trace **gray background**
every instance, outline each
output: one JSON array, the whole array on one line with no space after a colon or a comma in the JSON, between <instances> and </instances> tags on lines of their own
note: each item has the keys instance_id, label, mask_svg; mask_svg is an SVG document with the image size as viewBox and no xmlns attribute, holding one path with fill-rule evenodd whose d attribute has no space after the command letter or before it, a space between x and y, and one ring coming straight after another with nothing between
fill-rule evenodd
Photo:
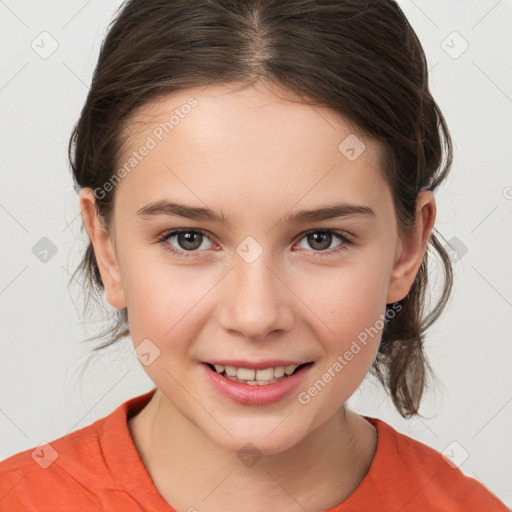
<instances>
[{"instance_id":1,"label":"gray background","mask_svg":"<svg viewBox=\"0 0 512 512\"><path fill-rule=\"evenodd\" d=\"M92 345L81 341L101 328L100 322L84 324L81 314L80 282L68 288L68 281L85 247L77 196L73 190L66 152L69 135L83 105L105 29L120 1L0 0L0 61L1 155L0 222L1 230L0 273L0 459L64 435L106 415L124 401L154 387L140 365L128 340L98 355L85 367ZM421 411L427 418L404 421L372 378L367 378L349 402L357 412L385 420L396 429L448 455L468 475L479 480L512 507L511 461L512 457L512 347L510 331L512 316L512 125L512 0L445 1L401 0L401 6L424 46L429 65L431 89L447 120L456 147L450 180L436 195L438 206L437 228L454 247L455 290L445 314L429 332L426 350L440 384L428 394ZM56 247L43 262L36 254L44 236Z\"/></svg>"}]
</instances>

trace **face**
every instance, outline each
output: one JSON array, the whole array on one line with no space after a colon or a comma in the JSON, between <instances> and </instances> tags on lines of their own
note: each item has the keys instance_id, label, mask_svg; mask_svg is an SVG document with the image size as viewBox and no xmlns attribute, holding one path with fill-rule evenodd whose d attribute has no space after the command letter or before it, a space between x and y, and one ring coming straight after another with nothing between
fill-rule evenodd
<instances>
[{"instance_id":1,"label":"face","mask_svg":"<svg viewBox=\"0 0 512 512\"><path fill-rule=\"evenodd\" d=\"M386 304L405 298L418 270L435 212L432 193L419 200L417 208L427 205L418 219L423 222L418 236L399 240L391 192L381 175L379 145L360 134L333 111L312 107L269 88L213 86L169 95L145 106L132 122L118 168L129 169L116 186L112 237L100 236L94 217L83 214L94 246L108 301L116 308L127 307L133 346L144 348L144 370L178 413L216 444L234 452L249 440L267 455L293 447L334 416L363 381L378 352ZM304 368L289 391L276 400L246 403L223 393L212 382L206 362L239 361L254 363L271 360L312 364ZM297 214L341 204L346 205L333 216ZM91 212L91 196L81 191L82 207ZM198 209L212 210L217 220ZM184 215L191 207L194 219Z\"/></svg>"}]
</instances>

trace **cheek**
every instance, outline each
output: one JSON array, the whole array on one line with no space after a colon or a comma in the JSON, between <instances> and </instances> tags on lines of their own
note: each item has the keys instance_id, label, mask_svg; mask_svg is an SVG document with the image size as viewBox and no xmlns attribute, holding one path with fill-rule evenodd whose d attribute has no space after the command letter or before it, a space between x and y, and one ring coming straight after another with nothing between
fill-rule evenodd
<instances>
[{"instance_id":1,"label":"cheek","mask_svg":"<svg viewBox=\"0 0 512 512\"><path fill-rule=\"evenodd\" d=\"M135 343L142 339L148 338L156 340L184 340L192 335L193 327L196 323L194 319L201 309L199 303L212 286L208 286L208 274L204 273L200 275L197 268L176 265L148 264L138 263L135 257L127 269L126 276L127 303L130 328ZM175 343L171 343L170 348L174 347L179 351L179 346Z\"/></svg>"},{"instance_id":2,"label":"cheek","mask_svg":"<svg viewBox=\"0 0 512 512\"><path fill-rule=\"evenodd\" d=\"M381 285L386 270L376 262L372 265L363 264L351 266L350 270L340 270L323 279L313 295L311 309L319 312L320 319L315 321L317 335L323 347L325 356L314 379L298 393L298 401L305 406L312 404L310 411L315 417L315 424L320 424L328 418L330 414L349 399L361 384L368 373L376 357L384 325L383 318L385 311L385 286Z\"/></svg>"},{"instance_id":3,"label":"cheek","mask_svg":"<svg viewBox=\"0 0 512 512\"><path fill-rule=\"evenodd\" d=\"M388 270L377 260L369 260L337 268L325 269L310 275L296 276L294 287L306 306L318 317L318 321L325 331L328 338L335 339L339 344L341 339L348 342L364 330L373 326L385 310L385 305L387 285L386 280Z\"/></svg>"}]
</instances>

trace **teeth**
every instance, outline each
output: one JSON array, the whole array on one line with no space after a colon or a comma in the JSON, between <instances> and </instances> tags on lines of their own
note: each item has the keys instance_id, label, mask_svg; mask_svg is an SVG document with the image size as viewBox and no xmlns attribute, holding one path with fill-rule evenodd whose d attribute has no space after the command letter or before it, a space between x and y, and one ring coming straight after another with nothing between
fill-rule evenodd
<instances>
[{"instance_id":1,"label":"teeth","mask_svg":"<svg viewBox=\"0 0 512 512\"><path fill-rule=\"evenodd\" d=\"M259 369L255 372L256 378L251 380L263 381L266 380L270 380L275 377L274 376L274 369L272 368L268 368L266 369ZM238 374L241 373L239 369ZM237 378L240 378L239 374Z\"/></svg>"},{"instance_id":2,"label":"teeth","mask_svg":"<svg viewBox=\"0 0 512 512\"><path fill-rule=\"evenodd\" d=\"M235 367L229 366L225 366L225 371L227 375L228 376L232 377L236 377L237 373L237 369Z\"/></svg>"},{"instance_id":3,"label":"teeth","mask_svg":"<svg viewBox=\"0 0 512 512\"><path fill-rule=\"evenodd\" d=\"M283 379L278 379L274 378L270 380L264 380L260 381L256 380L251 381L243 380L239 380L238 378L234 377L226 377L229 378L227 379L232 381L256 386L260 385L266 385L271 384L278 381Z\"/></svg>"},{"instance_id":4,"label":"teeth","mask_svg":"<svg viewBox=\"0 0 512 512\"><path fill-rule=\"evenodd\" d=\"M291 365L284 368L284 372L288 375L291 375L293 372L299 365Z\"/></svg>"},{"instance_id":5,"label":"teeth","mask_svg":"<svg viewBox=\"0 0 512 512\"><path fill-rule=\"evenodd\" d=\"M236 375L236 377L240 380L246 380L250 381L255 380L256 371L253 369L242 368L238 368Z\"/></svg>"},{"instance_id":6,"label":"teeth","mask_svg":"<svg viewBox=\"0 0 512 512\"><path fill-rule=\"evenodd\" d=\"M275 378L278 378L283 376L285 372L285 368L282 366L274 368L274 370L273 374Z\"/></svg>"},{"instance_id":7,"label":"teeth","mask_svg":"<svg viewBox=\"0 0 512 512\"><path fill-rule=\"evenodd\" d=\"M227 377L231 377L231 380L243 381L249 384L257 384L261 385L271 383L281 378L285 375L290 376L299 365L282 366L256 370L247 368L238 368L231 366L226 366L215 364L214 366L217 373L221 374L225 372Z\"/></svg>"}]
</instances>

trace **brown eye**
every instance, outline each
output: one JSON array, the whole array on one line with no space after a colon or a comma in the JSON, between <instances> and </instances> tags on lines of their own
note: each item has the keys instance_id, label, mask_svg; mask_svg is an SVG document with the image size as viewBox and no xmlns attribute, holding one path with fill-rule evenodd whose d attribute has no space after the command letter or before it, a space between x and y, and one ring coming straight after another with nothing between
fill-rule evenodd
<instances>
[{"instance_id":1,"label":"brown eye","mask_svg":"<svg viewBox=\"0 0 512 512\"><path fill-rule=\"evenodd\" d=\"M328 232L313 232L307 235L307 239L310 246L318 250L324 250L328 249L331 244L332 240L332 233Z\"/></svg>"},{"instance_id":2,"label":"brown eye","mask_svg":"<svg viewBox=\"0 0 512 512\"><path fill-rule=\"evenodd\" d=\"M207 235L201 230L183 229L181 230L176 230L162 236L159 240L164 245L164 249L178 256L193 256L197 253L204 252L203 250L199 250L205 240L209 240ZM214 245L210 243L210 247L206 247L206 249L210 248Z\"/></svg>"},{"instance_id":3,"label":"brown eye","mask_svg":"<svg viewBox=\"0 0 512 512\"><path fill-rule=\"evenodd\" d=\"M182 232L176 235L176 239L180 247L181 248L187 250L195 250L199 248L201 244L203 236L201 233L189 231L190 232Z\"/></svg>"},{"instance_id":4,"label":"brown eye","mask_svg":"<svg viewBox=\"0 0 512 512\"><path fill-rule=\"evenodd\" d=\"M316 231L311 231L303 235L302 240L307 241L301 248L299 243L299 248L304 249L308 249L315 256L328 256L348 249L348 247L352 242L348 237L341 233L331 230L314 230ZM342 242L332 247L330 247L337 237Z\"/></svg>"}]
</instances>

